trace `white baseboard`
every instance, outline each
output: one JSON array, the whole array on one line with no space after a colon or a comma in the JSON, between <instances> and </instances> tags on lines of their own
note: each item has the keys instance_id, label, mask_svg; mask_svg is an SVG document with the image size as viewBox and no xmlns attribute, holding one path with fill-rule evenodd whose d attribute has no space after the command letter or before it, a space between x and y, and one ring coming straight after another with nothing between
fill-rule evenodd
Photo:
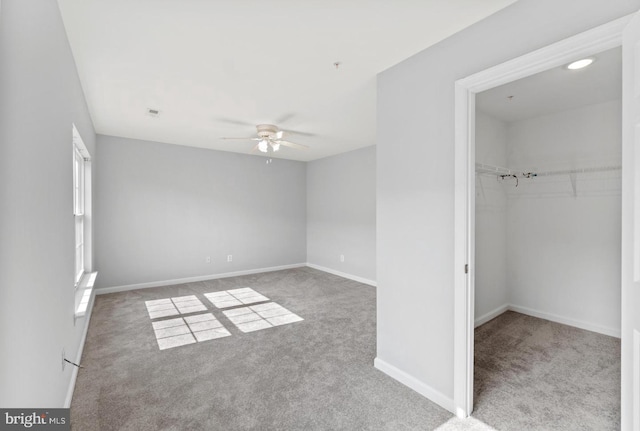
<instances>
[{"instance_id":1,"label":"white baseboard","mask_svg":"<svg viewBox=\"0 0 640 431\"><path fill-rule=\"evenodd\" d=\"M505 304L500 306L493 310L475 319L474 326L475 328L491 320L509 310L509 304Z\"/></svg>"},{"instance_id":2,"label":"white baseboard","mask_svg":"<svg viewBox=\"0 0 640 431\"><path fill-rule=\"evenodd\" d=\"M475 320L475 328L493 319L506 311L512 311L566 325L571 326L614 337L621 338L621 330L619 329L608 327L562 316L546 312L512 304L505 304L476 319Z\"/></svg>"},{"instance_id":3,"label":"white baseboard","mask_svg":"<svg viewBox=\"0 0 640 431\"><path fill-rule=\"evenodd\" d=\"M453 399L450 398L421 381L381 359L376 357L374 361L374 367L415 391L423 396L454 414L455 414L455 405Z\"/></svg>"},{"instance_id":4,"label":"white baseboard","mask_svg":"<svg viewBox=\"0 0 640 431\"><path fill-rule=\"evenodd\" d=\"M531 316L571 326L610 336L620 338L621 336L621 330L615 328L607 327L575 319L565 317L525 307L510 304L508 308L512 311Z\"/></svg>"},{"instance_id":5,"label":"white baseboard","mask_svg":"<svg viewBox=\"0 0 640 431\"><path fill-rule=\"evenodd\" d=\"M372 286L377 288L377 281L368 279L362 277L353 275L322 266L310 263L307 263L306 266L314 269L332 274L341 277Z\"/></svg>"},{"instance_id":6,"label":"white baseboard","mask_svg":"<svg viewBox=\"0 0 640 431\"><path fill-rule=\"evenodd\" d=\"M95 289L93 294L92 294L85 313L83 317L77 319L76 322L82 319L84 320L84 326L77 353L74 361L76 364L80 364L89 326L93 308L95 301ZM78 373L78 368L68 363L68 366L72 367L72 373L64 404L64 408L70 408Z\"/></svg>"},{"instance_id":7,"label":"white baseboard","mask_svg":"<svg viewBox=\"0 0 640 431\"><path fill-rule=\"evenodd\" d=\"M102 288L96 288L95 290L97 295L120 292L146 288L165 286L216 279L233 277L268 272L278 271L287 269L298 268L308 266L304 263L300 263L298 264L293 264L271 267L237 271L231 272L214 274L176 279L150 282Z\"/></svg>"}]
</instances>

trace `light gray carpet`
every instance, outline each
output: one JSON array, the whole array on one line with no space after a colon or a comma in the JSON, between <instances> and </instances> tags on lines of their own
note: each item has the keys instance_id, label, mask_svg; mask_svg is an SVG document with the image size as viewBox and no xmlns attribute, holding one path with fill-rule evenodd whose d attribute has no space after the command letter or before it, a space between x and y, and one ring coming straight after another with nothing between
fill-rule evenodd
<instances>
[{"instance_id":1,"label":"light gray carpet","mask_svg":"<svg viewBox=\"0 0 640 431\"><path fill-rule=\"evenodd\" d=\"M82 359L83 368L79 372L71 409L72 428L78 430L414 430L433 430L450 419L452 415L374 368L375 348L375 288L307 268L97 296ZM195 294L230 332L232 336L159 351L144 301ZM249 286L301 317L304 321L243 334L204 298L203 293Z\"/></svg>"},{"instance_id":2,"label":"light gray carpet","mask_svg":"<svg viewBox=\"0 0 640 431\"><path fill-rule=\"evenodd\" d=\"M507 312L475 330L475 409L472 416L499 430L580 430L620 430L620 339L512 312Z\"/></svg>"}]
</instances>

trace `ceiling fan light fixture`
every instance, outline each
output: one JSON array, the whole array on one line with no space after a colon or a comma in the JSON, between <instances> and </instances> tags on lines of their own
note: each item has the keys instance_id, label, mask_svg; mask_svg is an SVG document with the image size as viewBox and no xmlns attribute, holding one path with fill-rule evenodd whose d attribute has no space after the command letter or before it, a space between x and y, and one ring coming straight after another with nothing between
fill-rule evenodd
<instances>
[{"instance_id":1,"label":"ceiling fan light fixture","mask_svg":"<svg viewBox=\"0 0 640 431\"><path fill-rule=\"evenodd\" d=\"M269 144L267 140L263 139L259 141L258 146L259 151L263 152L264 153L268 152L268 148Z\"/></svg>"},{"instance_id":2,"label":"ceiling fan light fixture","mask_svg":"<svg viewBox=\"0 0 640 431\"><path fill-rule=\"evenodd\" d=\"M240 140L257 142L251 150L251 153L258 151L263 153L276 152L283 146L296 149L307 149L307 146L288 141L289 140L281 139L289 133L281 130L276 126L271 124L259 124L256 126L257 136L244 138L242 137L222 137L223 140Z\"/></svg>"}]
</instances>

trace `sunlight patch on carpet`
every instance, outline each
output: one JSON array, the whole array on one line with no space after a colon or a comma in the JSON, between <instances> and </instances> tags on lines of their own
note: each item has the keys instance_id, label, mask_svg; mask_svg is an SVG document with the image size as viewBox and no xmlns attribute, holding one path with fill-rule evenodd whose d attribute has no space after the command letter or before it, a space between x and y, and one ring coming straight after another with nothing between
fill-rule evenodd
<instances>
[{"instance_id":1,"label":"sunlight patch on carpet","mask_svg":"<svg viewBox=\"0 0 640 431\"><path fill-rule=\"evenodd\" d=\"M215 309L211 310L195 295L182 296L144 301L151 320L156 340L160 350L231 336L232 335L214 315ZM304 319L278 304L274 302L264 302L270 299L250 288L235 289L203 294L214 306L221 309L228 308L222 312L241 332L246 333L302 321ZM205 314L190 314L203 311L212 311Z\"/></svg>"},{"instance_id":2,"label":"sunlight patch on carpet","mask_svg":"<svg viewBox=\"0 0 640 431\"><path fill-rule=\"evenodd\" d=\"M235 306L252 304L269 300L270 299L250 288L241 288L237 289L208 293L203 294L214 306L221 309Z\"/></svg>"},{"instance_id":3,"label":"sunlight patch on carpet","mask_svg":"<svg viewBox=\"0 0 640 431\"><path fill-rule=\"evenodd\" d=\"M240 330L246 333L281 325L302 321L302 318L276 303L273 302L223 311L226 317Z\"/></svg>"},{"instance_id":4,"label":"sunlight patch on carpet","mask_svg":"<svg viewBox=\"0 0 640 431\"><path fill-rule=\"evenodd\" d=\"M187 314L206 310L206 308L202 302L194 295L190 295L188 296L176 297L145 301L145 303L150 319L173 316L181 314Z\"/></svg>"},{"instance_id":5,"label":"sunlight patch on carpet","mask_svg":"<svg viewBox=\"0 0 640 431\"><path fill-rule=\"evenodd\" d=\"M203 314L158 321L152 323L157 342L160 350L166 349L199 342L230 336L231 334L211 313Z\"/></svg>"}]
</instances>

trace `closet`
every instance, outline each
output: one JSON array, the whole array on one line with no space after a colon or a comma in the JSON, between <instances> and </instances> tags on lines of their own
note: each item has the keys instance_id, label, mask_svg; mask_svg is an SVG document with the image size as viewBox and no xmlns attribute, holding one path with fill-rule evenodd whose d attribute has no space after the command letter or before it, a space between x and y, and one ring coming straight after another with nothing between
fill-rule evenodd
<instances>
[{"instance_id":1,"label":"closet","mask_svg":"<svg viewBox=\"0 0 640 431\"><path fill-rule=\"evenodd\" d=\"M594 64L579 71L557 68L478 94L476 101L476 192L475 311L476 325L485 323L508 309L518 312L618 337L620 332L621 214L621 71L620 48L597 54Z\"/></svg>"}]
</instances>

